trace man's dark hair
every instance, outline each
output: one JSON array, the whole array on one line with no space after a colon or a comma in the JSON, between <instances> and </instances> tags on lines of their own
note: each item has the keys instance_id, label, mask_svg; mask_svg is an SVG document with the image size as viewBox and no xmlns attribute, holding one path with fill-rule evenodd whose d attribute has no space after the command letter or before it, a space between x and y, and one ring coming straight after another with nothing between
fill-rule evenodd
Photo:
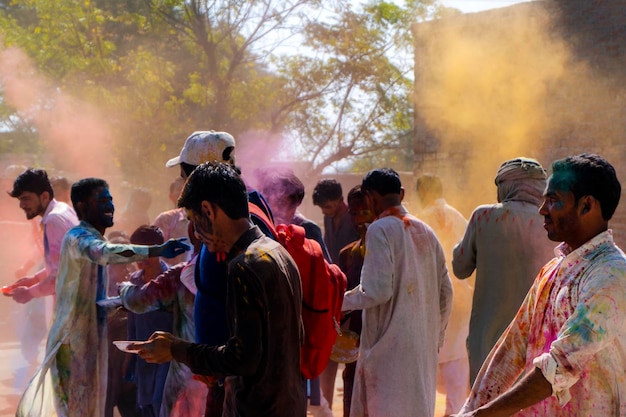
<instances>
[{"instance_id":1,"label":"man's dark hair","mask_svg":"<svg viewBox=\"0 0 626 417\"><path fill-rule=\"evenodd\" d=\"M190 163L181 162L180 164L187 177L190 176L197 166L196 165L188 164ZM232 162L231 167L239 174L241 174L241 170L238 166L234 165L234 159L231 159ZM226 155L226 151L230 149L231 151L235 149L233 147L229 147L224 150L224 155Z\"/></svg>"},{"instance_id":2,"label":"man's dark hair","mask_svg":"<svg viewBox=\"0 0 626 417\"><path fill-rule=\"evenodd\" d=\"M603 219L607 221L611 219L616 209L620 199L621 191L621 186L616 174L614 167L607 161L600 156L595 154L582 154L575 156L570 156L560 160L555 161L552 165L552 169L553 175L557 173L563 174L562 176L561 187L572 192L577 203L581 197L590 195L600 202ZM574 174L568 176L568 173Z\"/></svg>"},{"instance_id":3,"label":"man's dark hair","mask_svg":"<svg viewBox=\"0 0 626 417\"><path fill-rule=\"evenodd\" d=\"M333 179L323 179L318 182L313 191L313 204L319 206L329 201L341 199L343 195L342 188L341 184L337 180Z\"/></svg>"},{"instance_id":4,"label":"man's dark hair","mask_svg":"<svg viewBox=\"0 0 626 417\"><path fill-rule=\"evenodd\" d=\"M72 204L76 213L80 216L78 206L78 202L87 202L93 194L94 190L101 188L109 188L108 184L105 180L97 178L85 178L73 183L71 190L71 198Z\"/></svg>"},{"instance_id":5,"label":"man's dark hair","mask_svg":"<svg viewBox=\"0 0 626 417\"><path fill-rule=\"evenodd\" d=\"M189 177L193 171L197 166L183 162L180 163L180 164L187 177Z\"/></svg>"},{"instance_id":6,"label":"man's dark hair","mask_svg":"<svg viewBox=\"0 0 626 417\"><path fill-rule=\"evenodd\" d=\"M271 196L286 197L289 201L291 206L299 206L303 200L305 193L305 189L304 185L291 169L287 169L274 172L260 173L259 187L262 195L269 198Z\"/></svg>"},{"instance_id":7,"label":"man's dark hair","mask_svg":"<svg viewBox=\"0 0 626 417\"><path fill-rule=\"evenodd\" d=\"M247 188L235 168L226 163L208 162L200 165L189 175L178 201L178 207L189 209L197 213L201 213L201 202L206 201L218 205L230 219L249 217Z\"/></svg>"},{"instance_id":8,"label":"man's dark hair","mask_svg":"<svg viewBox=\"0 0 626 417\"><path fill-rule=\"evenodd\" d=\"M353 201L364 201L365 199L365 195L362 191L361 189L361 185L356 185L349 191L347 197L347 201L348 205Z\"/></svg>"},{"instance_id":9,"label":"man's dark hair","mask_svg":"<svg viewBox=\"0 0 626 417\"><path fill-rule=\"evenodd\" d=\"M361 186L363 192L373 191L377 192L382 196L389 194L400 194L402 187L399 174L391 168L382 168L369 171L363 178Z\"/></svg>"},{"instance_id":10,"label":"man's dark hair","mask_svg":"<svg viewBox=\"0 0 626 417\"><path fill-rule=\"evenodd\" d=\"M44 192L49 192L50 199L54 198L54 193L46 171L42 169L37 169L29 168L19 175L18 175L14 182L12 191L8 193L11 197L18 198L23 192L31 192L36 194L39 196Z\"/></svg>"}]
</instances>

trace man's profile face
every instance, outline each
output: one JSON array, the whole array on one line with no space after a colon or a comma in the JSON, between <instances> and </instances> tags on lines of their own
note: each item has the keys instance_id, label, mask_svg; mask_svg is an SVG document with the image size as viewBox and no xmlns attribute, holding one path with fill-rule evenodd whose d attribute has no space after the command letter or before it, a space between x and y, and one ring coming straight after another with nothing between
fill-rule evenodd
<instances>
[{"instance_id":1,"label":"man's profile face","mask_svg":"<svg viewBox=\"0 0 626 417\"><path fill-rule=\"evenodd\" d=\"M579 205L575 200L574 194L569 189L569 184L571 184L571 173L556 173L549 178L545 192L543 202L539 209L539 214L544 216L544 227L547 232L548 238L553 241L564 242L569 244L577 241L582 222Z\"/></svg>"},{"instance_id":2,"label":"man's profile face","mask_svg":"<svg viewBox=\"0 0 626 417\"><path fill-rule=\"evenodd\" d=\"M199 213L193 210L188 209L187 212L188 219L192 222L195 235L206 247L211 252L218 252L224 250L224 246L215 234L214 226L212 221L206 213Z\"/></svg>"},{"instance_id":3,"label":"man's profile face","mask_svg":"<svg viewBox=\"0 0 626 417\"><path fill-rule=\"evenodd\" d=\"M384 211L382 202L383 198L377 191L368 190L364 192L366 199L367 206L368 206L370 211L376 216L380 215Z\"/></svg>"},{"instance_id":4,"label":"man's profile face","mask_svg":"<svg viewBox=\"0 0 626 417\"><path fill-rule=\"evenodd\" d=\"M320 203L320 208L324 216L334 218L337 214L339 210L339 208L342 202L342 199L338 199L334 200L328 200L321 204Z\"/></svg>"},{"instance_id":5,"label":"man's profile face","mask_svg":"<svg viewBox=\"0 0 626 417\"><path fill-rule=\"evenodd\" d=\"M98 187L92 194L85 206L85 220L98 229L98 227L107 228L113 226L113 220L114 210L113 199L107 187Z\"/></svg>"},{"instance_id":6,"label":"man's profile face","mask_svg":"<svg viewBox=\"0 0 626 417\"><path fill-rule=\"evenodd\" d=\"M349 201L349 214L353 225L359 234L364 238L366 231L367 227L375 220L375 216L373 212L369 209L365 198L357 198Z\"/></svg>"},{"instance_id":7,"label":"man's profile face","mask_svg":"<svg viewBox=\"0 0 626 417\"><path fill-rule=\"evenodd\" d=\"M43 215L47 206L47 202L44 202L44 193L40 195L29 191L25 191L17 197L19 201L19 206L25 213L28 220L32 219L39 215ZM49 195L46 191L45 195Z\"/></svg>"}]
</instances>

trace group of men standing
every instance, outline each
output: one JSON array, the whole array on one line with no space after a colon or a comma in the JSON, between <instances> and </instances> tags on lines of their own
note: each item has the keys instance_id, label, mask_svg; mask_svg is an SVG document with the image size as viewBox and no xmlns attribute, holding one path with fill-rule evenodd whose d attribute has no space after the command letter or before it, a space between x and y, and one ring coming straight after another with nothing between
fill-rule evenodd
<instances>
[{"instance_id":1,"label":"group of men standing","mask_svg":"<svg viewBox=\"0 0 626 417\"><path fill-rule=\"evenodd\" d=\"M359 192L373 220L365 233L348 236L349 242L328 241L331 258L338 263L345 243L357 241L349 250L364 248L358 283L344 295L343 312L362 310L362 329L349 416L434 416L437 376L460 373L460 391L467 401L450 400L446 413L461 416L626 416L626 353L626 257L614 243L608 224L619 202L621 188L612 165L597 155L583 154L554 162L546 187L546 172L537 161L520 157L504 163L497 172L498 204L477 207L460 237L464 219L445 220L451 214L437 188L422 181L423 221L407 212L400 175L390 168L375 169L364 175ZM209 389L206 415L241 416L305 416L307 403L299 369L302 293L297 266L283 247L270 237L272 211L259 193L246 187L234 162L234 137L224 132L196 132L188 138L179 156L169 161L167 166L179 166L186 181L178 201L203 245L195 265L196 303L194 314L196 337L194 343L161 331L128 347L150 362L178 361L206 379ZM175 258L190 247L176 238L159 245L111 244L102 236L113 223L114 208L106 181L90 177L72 185L71 200L75 211L55 201L52 190L23 186L31 178L46 179L42 170L28 170L19 176L11 193L29 217L43 216L46 272L17 281L7 293L15 298L56 293L55 311L43 364L26 390L16 412L18 416L102 416L106 392L106 263L134 261L151 257ZM341 220L335 224L331 215L324 229L343 236L340 225L363 214L351 211L342 199L334 206L322 198L315 203ZM454 308L454 297L472 289L452 284L449 267L459 279L469 278L476 270L471 317L467 324L467 306ZM462 322L453 333L457 346L468 331L468 362L460 352L440 358L448 332ZM328 391L328 381L337 371L331 362L321 388ZM560 244L552 257L541 226L549 239ZM454 229L457 236L449 242L442 231Z\"/></svg>"}]
</instances>

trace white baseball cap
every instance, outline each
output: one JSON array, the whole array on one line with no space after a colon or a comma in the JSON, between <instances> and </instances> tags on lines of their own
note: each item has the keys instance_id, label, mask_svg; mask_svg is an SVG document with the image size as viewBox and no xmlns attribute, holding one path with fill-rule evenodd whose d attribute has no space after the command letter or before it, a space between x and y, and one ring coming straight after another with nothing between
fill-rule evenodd
<instances>
[{"instance_id":1,"label":"white baseball cap","mask_svg":"<svg viewBox=\"0 0 626 417\"><path fill-rule=\"evenodd\" d=\"M219 161L220 162L232 162L235 145L235 141L232 135L226 132L216 132L212 130L210 131L197 131L193 133L187 138L179 156L177 156L167 161L166 167L172 167L184 163L197 166L205 162Z\"/></svg>"}]
</instances>

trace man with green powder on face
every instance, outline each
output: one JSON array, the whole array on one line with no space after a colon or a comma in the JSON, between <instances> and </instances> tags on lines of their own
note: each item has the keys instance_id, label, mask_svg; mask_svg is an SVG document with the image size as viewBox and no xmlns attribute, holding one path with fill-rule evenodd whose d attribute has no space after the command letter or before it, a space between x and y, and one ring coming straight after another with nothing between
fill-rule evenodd
<instances>
[{"instance_id":1,"label":"man with green powder on face","mask_svg":"<svg viewBox=\"0 0 626 417\"><path fill-rule=\"evenodd\" d=\"M544 218L544 227L550 240L560 242L555 251L556 256L542 268L516 316L487 358L477 377L471 393L459 417L484 416L616 417L626 415L626 328L626 256L615 244L608 224L620 200L621 186L612 165L598 155L582 154L555 161L539 212Z\"/></svg>"}]
</instances>

